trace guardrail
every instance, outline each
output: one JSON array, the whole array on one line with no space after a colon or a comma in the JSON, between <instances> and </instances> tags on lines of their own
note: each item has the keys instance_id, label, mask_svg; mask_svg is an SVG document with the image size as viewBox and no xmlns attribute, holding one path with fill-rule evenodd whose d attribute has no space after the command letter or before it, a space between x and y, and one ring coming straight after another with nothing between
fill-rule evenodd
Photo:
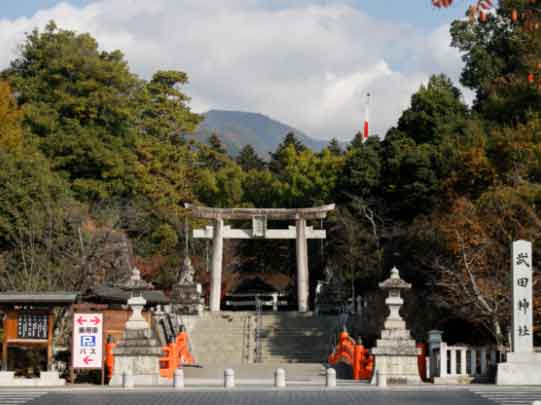
<instances>
[{"instance_id":1,"label":"guardrail","mask_svg":"<svg viewBox=\"0 0 541 405\"><path fill-rule=\"evenodd\" d=\"M433 330L429 332L428 346L427 375L428 378L434 378L435 382L442 382L467 378L481 380L488 380L490 368L505 360L505 352L498 351L495 347L491 346L449 345L442 340L442 331Z\"/></svg>"}]
</instances>

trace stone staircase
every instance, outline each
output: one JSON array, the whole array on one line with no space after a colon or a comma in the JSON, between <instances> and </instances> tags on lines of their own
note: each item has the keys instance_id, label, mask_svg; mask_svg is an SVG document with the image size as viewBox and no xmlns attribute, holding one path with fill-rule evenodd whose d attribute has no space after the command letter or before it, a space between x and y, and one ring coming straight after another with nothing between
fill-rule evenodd
<instances>
[{"instance_id":1,"label":"stone staircase","mask_svg":"<svg viewBox=\"0 0 541 405\"><path fill-rule=\"evenodd\" d=\"M325 363L329 354L329 345L330 333L336 325L337 317L332 315L318 316L293 312L277 312L275 313L264 313L262 317L260 338L261 346L261 359L263 364L300 363Z\"/></svg>"},{"instance_id":2,"label":"stone staircase","mask_svg":"<svg viewBox=\"0 0 541 405\"><path fill-rule=\"evenodd\" d=\"M192 353L197 364L205 366L218 365L253 363L253 357L255 340L254 336L255 320L253 313L237 312L222 312L214 314L208 312L193 320L190 332L190 338Z\"/></svg>"},{"instance_id":3,"label":"stone staircase","mask_svg":"<svg viewBox=\"0 0 541 405\"><path fill-rule=\"evenodd\" d=\"M205 313L201 316L191 318L189 331L192 351L199 368L185 367L185 377L193 380L223 381L224 368L234 368L237 379L247 381L271 381L274 370L279 367L285 369L288 381L323 383L325 369L323 365L329 353L329 334L336 325L337 316L315 316L311 314L302 314L295 312L264 312L261 318L260 343L262 363L256 363L256 330L257 318L255 312L233 312L221 312L217 314Z\"/></svg>"},{"instance_id":4,"label":"stone staircase","mask_svg":"<svg viewBox=\"0 0 541 405\"><path fill-rule=\"evenodd\" d=\"M325 363L329 352L329 334L333 329L336 323L337 317L329 315L323 316L315 316L311 314L302 314L295 312L273 312L263 314L261 319L260 340L261 363L266 364L301 363ZM252 364L256 362L256 327L257 320L255 312L221 312L216 314L206 313L202 316L194 319L190 332L192 351L197 363L203 366L233 364Z\"/></svg>"}]
</instances>

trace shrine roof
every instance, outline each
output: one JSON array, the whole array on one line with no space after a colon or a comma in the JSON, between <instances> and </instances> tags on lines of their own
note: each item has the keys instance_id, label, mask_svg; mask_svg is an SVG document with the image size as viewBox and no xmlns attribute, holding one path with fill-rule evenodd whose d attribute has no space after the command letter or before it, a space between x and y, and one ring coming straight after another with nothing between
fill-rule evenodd
<instances>
[{"instance_id":1,"label":"shrine roof","mask_svg":"<svg viewBox=\"0 0 541 405\"><path fill-rule=\"evenodd\" d=\"M53 305L68 305L74 303L77 298L77 293L71 292L17 292L9 291L0 293L0 305L36 304Z\"/></svg>"},{"instance_id":2,"label":"shrine roof","mask_svg":"<svg viewBox=\"0 0 541 405\"><path fill-rule=\"evenodd\" d=\"M195 217L206 219L234 219L239 220L246 219L250 219L256 216L265 216L271 220L285 220L308 219L322 219L326 217L327 213L335 209L335 204L331 204L317 207L301 208L288 209L284 208L215 208L203 206L195 206L191 204L185 204L186 208L190 209Z\"/></svg>"},{"instance_id":3,"label":"shrine roof","mask_svg":"<svg viewBox=\"0 0 541 405\"><path fill-rule=\"evenodd\" d=\"M131 291L124 290L115 286L101 286L89 289L83 297L84 301L95 301L103 303L114 303L125 304L132 295ZM137 295L142 295L149 305L164 305L170 303L170 299L160 290L139 290L134 293Z\"/></svg>"}]
</instances>

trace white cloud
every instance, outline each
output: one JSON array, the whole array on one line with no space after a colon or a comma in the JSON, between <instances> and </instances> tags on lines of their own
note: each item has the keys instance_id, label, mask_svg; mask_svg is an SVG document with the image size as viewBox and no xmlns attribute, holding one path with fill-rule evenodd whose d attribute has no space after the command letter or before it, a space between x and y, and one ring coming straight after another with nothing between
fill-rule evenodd
<instances>
[{"instance_id":1,"label":"white cloud","mask_svg":"<svg viewBox=\"0 0 541 405\"><path fill-rule=\"evenodd\" d=\"M443 26L428 34L413 27L373 18L343 1L294 1L229 0L225 2L212 0L101 0L81 8L63 4L37 13L32 17L13 20L0 19L0 68L5 67L14 56L16 45L36 26L42 28L48 20L54 19L60 27L91 33L105 50L120 49L125 53L133 70L147 78L157 69L177 69L186 71L191 79L186 91L193 99L192 105L199 113L211 108L261 112L294 126L315 137L350 139L363 120L363 94L369 90L373 95L371 119L373 129L382 135L395 123L400 113L408 104L412 92L433 73L445 72L456 80L461 67L459 55L449 44L448 26Z\"/></svg>"}]
</instances>

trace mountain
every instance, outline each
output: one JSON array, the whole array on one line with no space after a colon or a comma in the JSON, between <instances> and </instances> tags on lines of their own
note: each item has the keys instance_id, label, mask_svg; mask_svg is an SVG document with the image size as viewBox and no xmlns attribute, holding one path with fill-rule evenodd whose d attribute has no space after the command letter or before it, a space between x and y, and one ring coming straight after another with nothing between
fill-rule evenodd
<instances>
[{"instance_id":1,"label":"mountain","mask_svg":"<svg viewBox=\"0 0 541 405\"><path fill-rule=\"evenodd\" d=\"M195 138L202 142L207 142L210 135L214 132L219 136L230 155L236 156L243 146L251 144L259 155L266 160L271 152L275 151L277 147L288 132L293 132L303 144L316 152L318 152L328 145L328 141L314 139L294 128L285 124L258 113L234 111L216 110L211 110L204 114L205 118L195 133Z\"/></svg>"}]
</instances>

